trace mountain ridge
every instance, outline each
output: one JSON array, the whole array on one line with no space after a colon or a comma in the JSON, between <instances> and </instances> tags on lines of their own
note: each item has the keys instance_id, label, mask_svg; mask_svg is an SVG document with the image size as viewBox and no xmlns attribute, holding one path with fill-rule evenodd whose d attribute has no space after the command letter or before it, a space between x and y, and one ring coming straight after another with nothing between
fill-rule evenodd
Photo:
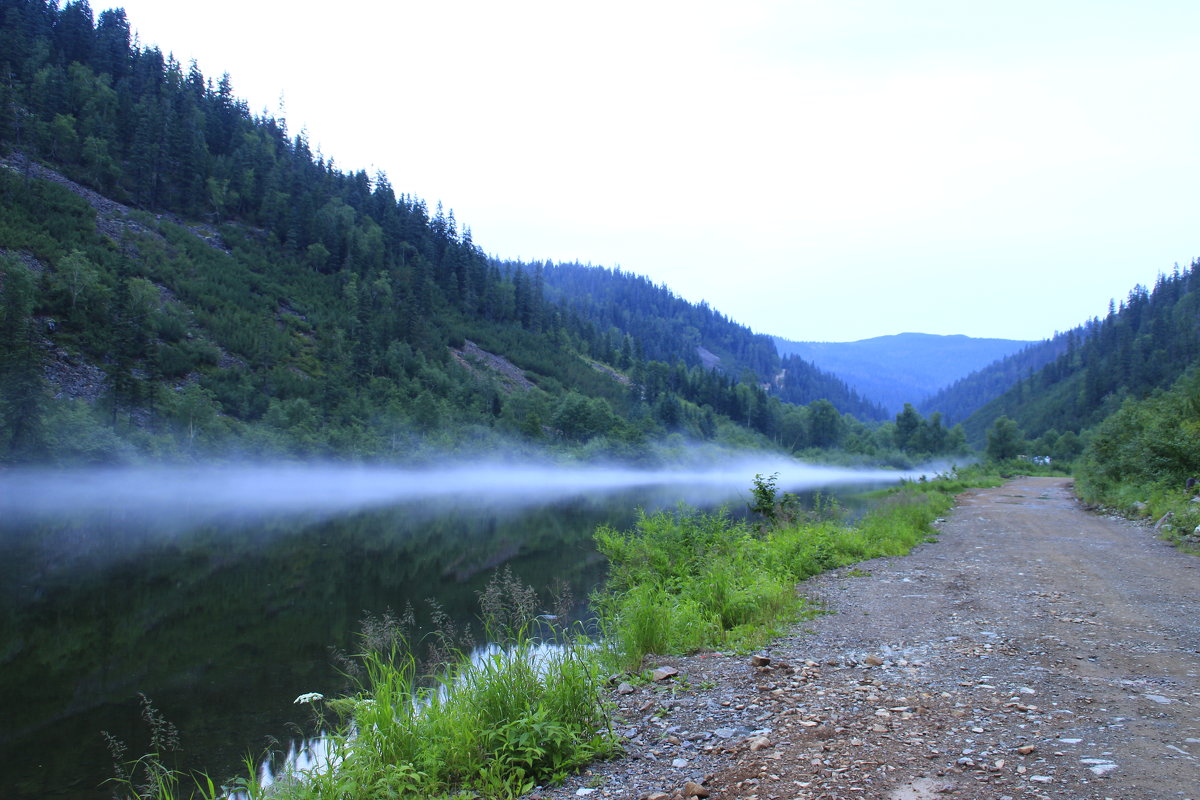
<instances>
[{"instance_id":1,"label":"mountain ridge","mask_svg":"<svg viewBox=\"0 0 1200 800\"><path fill-rule=\"evenodd\" d=\"M1019 340L971 337L961 334L948 335L928 334L910 331L849 342L798 342L775 336L774 340L781 355L796 355L809 361L818 368L834 374L866 398L882 406L892 413L898 413L906 402L916 405L927 397L960 378L1030 344Z\"/></svg>"}]
</instances>

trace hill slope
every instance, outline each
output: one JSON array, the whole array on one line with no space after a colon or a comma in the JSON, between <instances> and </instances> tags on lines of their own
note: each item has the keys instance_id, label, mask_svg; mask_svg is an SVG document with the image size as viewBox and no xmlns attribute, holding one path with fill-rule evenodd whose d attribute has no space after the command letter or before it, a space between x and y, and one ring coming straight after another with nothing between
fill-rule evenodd
<instances>
[{"instance_id":1,"label":"hill slope","mask_svg":"<svg viewBox=\"0 0 1200 800\"><path fill-rule=\"evenodd\" d=\"M686 366L714 369L725 375L766 384L771 393L787 403L806 405L818 400L828 400L839 411L862 420L882 420L887 412L859 396L840 379L795 356L780 359L773 340L729 319L705 303L693 304L680 298L667 287L653 284L648 278L614 269L561 263L544 267L542 274L549 297L555 298L603 331L609 332L613 353L623 348L635 355L670 363L679 358Z\"/></svg>"},{"instance_id":2,"label":"hill slope","mask_svg":"<svg viewBox=\"0 0 1200 800\"><path fill-rule=\"evenodd\" d=\"M1039 370L1068 350L1073 342L1087 335L1082 327L1040 342L1030 344L959 379L918 403L917 408L923 413L941 412L950 424L963 422L978 409L1000 396L1019 381Z\"/></svg>"},{"instance_id":3,"label":"hill slope","mask_svg":"<svg viewBox=\"0 0 1200 800\"><path fill-rule=\"evenodd\" d=\"M821 370L833 373L866 398L893 413L900 411L905 402L916 403L962 377L1025 346L1026 342L998 339L979 339L959 335L949 336L915 333L902 333L852 342L836 343L796 342L776 337L776 345L781 355L796 355L811 362Z\"/></svg>"},{"instance_id":4,"label":"hill slope","mask_svg":"<svg viewBox=\"0 0 1200 800\"><path fill-rule=\"evenodd\" d=\"M1137 285L1119 306L1112 306L1104 320L1098 318L1063 336L1065 347L1059 355L972 414L963 424L970 441L981 444L990 425L1002 415L1015 419L1029 438L1051 433L1079 432L1096 424L1117 410L1126 398L1143 398L1174 383L1188 368L1200 362L1200 262L1195 262L1187 269L1176 268L1171 275L1161 275L1152 291Z\"/></svg>"},{"instance_id":5,"label":"hill slope","mask_svg":"<svg viewBox=\"0 0 1200 800\"><path fill-rule=\"evenodd\" d=\"M232 92L229 75L215 81L134 40L123 10L106 10L94 22L86 2L0 0L0 186L0 459L118 460L139 456L187 458L220 454L410 458L425 447L477 449L514 442L570 448L592 455L635 457L674 434L746 445L786 439L798 447L814 442L834 446L845 422L821 408L814 428L806 413L767 394L780 362L769 340L715 313L657 291L659 308L621 320L583 296L572 305L536 265L504 264L488 258L450 212L394 190L385 174L342 173L276 118L254 116Z\"/></svg>"}]
</instances>

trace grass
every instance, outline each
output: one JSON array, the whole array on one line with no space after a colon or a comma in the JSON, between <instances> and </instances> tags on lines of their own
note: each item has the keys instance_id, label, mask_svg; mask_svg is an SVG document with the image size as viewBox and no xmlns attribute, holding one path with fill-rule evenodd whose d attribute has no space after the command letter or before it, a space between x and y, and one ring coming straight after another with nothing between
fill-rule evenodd
<instances>
[{"instance_id":1,"label":"grass","mask_svg":"<svg viewBox=\"0 0 1200 800\"><path fill-rule=\"evenodd\" d=\"M592 597L593 606L599 613L610 655L617 666L636 671L648 654L688 653L704 649L727 649L742 652L757 648L781 633L784 627L813 612L796 593L796 584L823 571L878 557L902 555L933 535L932 522L953 505L953 495L971 486L1000 485L1002 479L977 467L930 481L910 482L881 496L869 512L854 522L844 522L834 505L809 514L799 513L790 495L776 496L773 478L756 477L753 497L760 522L736 521L725 512L707 514L683 508L641 517L630 531L600 528L595 536L598 549L610 560L609 583Z\"/></svg>"},{"instance_id":2,"label":"grass","mask_svg":"<svg viewBox=\"0 0 1200 800\"><path fill-rule=\"evenodd\" d=\"M337 800L440 797L454 795L513 798L531 791L536 785L556 782L584 764L616 752L617 744L601 694L604 679L598 652L580 632L554 627L534 615L536 596L503 569L481 596L490 641L500 643L473 654L439 639L431 648L445 658L433 672L421 670L413 649L400 626L369 619L364 626L364 650L356 656L362 674L359 692L321 704L341 722L328 738L324 762L271 787L270 796L282 800Z\"/></svg>"},{"instance_id":3,"label":"grass","mask_svg":"<svg viewBox=\"0 0 1200 800\"><path fill-rule=\"evenodd\" d=\"M1130 518L1147 518L1153 522L1163 521L1158 531L1160 537L1186 552L1200 554L1200 503L1192 501L1194 494L1163 481L1153 483L1132 481L1114 484L1090 481L1081 476L1077 480L1077 486L1084 501Z\"/></svg>"},{"instance_id":4,"label":"grass","mask_svg":"<svg viewBox=\"0 0 1200 800\"><path fill-rule=\"evenodd\" d=\"M140 694L141 717L150 733L149 747L146 753L132 761L126 759L127 745L106 731L102 732L113 761L113 776L109 781L114 799L122 800L216 800L227 794L203 773L185 774L171 766L179 749L178 729L162 715L146 695Z\"/></svg>"}]
</instances>

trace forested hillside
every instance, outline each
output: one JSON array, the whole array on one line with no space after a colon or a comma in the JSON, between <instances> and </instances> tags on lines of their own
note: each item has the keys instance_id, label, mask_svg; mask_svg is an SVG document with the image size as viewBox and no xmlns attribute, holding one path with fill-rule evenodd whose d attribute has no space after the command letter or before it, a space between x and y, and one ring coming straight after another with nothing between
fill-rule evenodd
<instances>
[{"instance_id":1,"label":"forested hillside","mask_svg":"<svg viewBox=\"0 0 1200 800\"><path fill-rule=\"evenodd\" d=\"M680 359L688 368L703 367L746 382L766 384L769 392L787 403L805 405L824 398L841 412L863 420L880 420L888 416L884 410L860 397L838 378L797 357L779 358L773 338L730 320L704 303L693 304L677 296L668 287L654 284L646 277L611 269L564 263L544 266L543 274L548 297L556 298L603 331L608 331L612 350L628 361L630 354L664 362Z\"/></svg>"},{"instance_id":2,"label":"forested hillside","mask_svg":"<svg viewBox=\"0 0 1200 800\"><path fill-rule=\"evenodd\" d=\"M781 370L771 390L786 402L808 404L817 399L826 399L841 411L862 420L882 420L888 418L888 413L882 406L863 397L835 375L821 370L799 356L792 355L781 358Z\"/></svg>"},{"instance_id":3,"label":"forested hillside","mask_svg":"<svg viewBox=\"0 0 1200 800\"><path fill-rule=\"evenodd\" d=\"M963 422L977 410L1000 396L1019 381L1039 370L1072 347L1071 342L1086 337L1086 326L1081 326L1063 334L1057 334L1050 339L1028 345L1023 348L963 377L916 404L923 413L941 412L950 422Z\"/></svg>"},{"instance_id":4,"label":"forested hillside","mask_svg":"<svg viewBox=\"0 0 1200 800\"><path fill-rule=\"evenodd\" d=\"M1027 437L1040 437L1050 433L1079 432L1095 425L1116 411L1126 399L1139 399L1172 385L1187 369L1200 361L1200 276L1195 261L1190 267L1160 276L1152 290L1137 285L1120 304L1112 304L1105 319L1096 319L1062 337L1064 349L1058 356L974 413L964 424L969 440L982 443L988 428L1003 415L1015 421Z\"/></svg>"},{"instance_id":5,"label":"forested hillside","mask_svg":"<svg viewBox=\"0 0 1200 800\"><path fill-rule=\"evenodd\" d=\"M851 439L859 453L875 450L868 430L824 400L799 408L767 393L780 368L771 342L709 310L652 290L639 313L617 318L616 306L569 297L558 279L587 281L581 268L500 263L486 256L452 212L394 190L386 175L341 171L278 118L252 115L226 74L215 80L152 47L137 46L123 10L104 10L95 21L86 1L0 0L0 280L0 458L99 461L226 454L406 458L453 449L550 446L589 456L647 457L654 444L703 439L733 446L836 447Z\"/></svg>"},{"instance_id":6,"label":"forested hillside","mask_svg":"<svg viewBox=\"0 0 1200 800\"><path fill-rule=\"evenodd\" d=\"M682 359L686 366L720 367L727 374L739 376L747 370L764 382L779 371L779 359L771 337L754 333L748 327L734 322L704 303L693 304L677 296L666 286L653 284L648 278L616 269L561 263L547 266L543 273L548 295L558 299L601 328L613 332L615 347L631 347L640 342L644 358L662 361Z\"/></svg>"}]
</instances>

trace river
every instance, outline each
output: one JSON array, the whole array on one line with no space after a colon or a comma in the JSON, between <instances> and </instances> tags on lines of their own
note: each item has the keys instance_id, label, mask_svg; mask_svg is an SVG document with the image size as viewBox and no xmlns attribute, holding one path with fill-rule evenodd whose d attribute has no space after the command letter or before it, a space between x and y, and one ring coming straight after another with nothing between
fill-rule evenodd
<instances>
[{"instance_id":1,"label":"river","mask_svg":"<svg viewBox=\"0 0 1200 800\"><path fill-rule=\"evenodd\" d=\"M353 651L363 616L414 607L420 622L427 624L433 599L459 626L477 619L477 594L502 564L541 592L562 581L581 603L604 576L605 564L591 544L596 526L630 527L639 513L679 504L744 511L754 475L778 472L781 490L831 492L851 504L854 494L900 479L901 474L817 468L763 458L716 469L658 472L492 463L417 471L366 467L274 465L177 469L0 473L0 760L6 798L94 800L111 795L99 784L113 773L101 730L129 743L129 758L146 751L148 731L139 718L141 692L179 729L185 768L207 770L216 779L232 776L247 755L257 757L311 731L311 713L293 699L312 690L335 695L347 686L334 665L333 650Z\"/></svg>"}]
</instances>

